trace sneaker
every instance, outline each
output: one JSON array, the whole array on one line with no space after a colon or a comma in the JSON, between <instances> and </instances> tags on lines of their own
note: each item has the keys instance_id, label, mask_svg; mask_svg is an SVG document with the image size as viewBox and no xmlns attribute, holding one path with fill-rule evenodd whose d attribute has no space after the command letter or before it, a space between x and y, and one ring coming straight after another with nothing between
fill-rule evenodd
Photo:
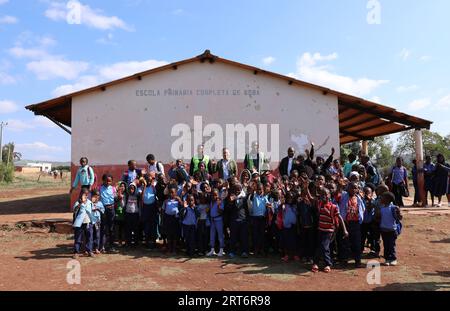
<instances>
[{"instance_id":1,"label":"sneaker","mask_svg":"<svg viewBox=\"0 0 450 311\"><path fill-rule=\"evenodd\" d=\"M437 203L439 204L436 204L436 207L440 208L441 207L441 203Z\"/></svg>"},{"instance_id":2,"label":"sneaker","mask_svg":"<svg viewBox=\"0 0 450 311\"><path fill-rule=\"evenodd\" d=\"M233 253L229 253L229 257L232 258L236 257L235 256L235 254Z\"/></svg>"},{"instance_id":3,"label":"sneaker","mask_svg":"<svg viewBox=\"0 0 450 311\"><path fill-rule=\"evenodd\" d=\"M94 251L94 254L98 254L96 255L101 254L101 251L97 249Z\"/></svg>"},{"instance_id":4,"label":"sneaker","mask_svg":"<svg viewBox=\"0 0 450 311\"><path fill-rule=\"evenodd\" d=\"M394 260L390 262L391 267L392 266L396 266L398 264L397 260Z\"/></svg>"},{"instance_id":5,"label":"sneaker","mask_svg":"<svg viewBox=\"0 0 450 311\"><path fill-rule=\"evenodd\" d=\"M92 252L91 252L87 254L89 255L87 256L91 257L95 257L95 254Z\"/></svg>"},{"instance_id":6,"label":"sneaker","mask_svg":"<svg viewBox=\"0 0 450 311\"><path fill-rule=\"evenodd\" d=\"M280 259L283 260L281 261L288 262L289 261L289 257L290 256L286 255Z\"/></svg>"},{"instance_id":7,"label":"sneaker","mask_svg":"<svg viewBox=\"0 0 450 311\"><path fill-rule=\"evenodd\" d=\"M220 249L219 253L216 255L219 257L223 257L224 253L223 249Z\"/></svg>"},{"instance_id":8,"label":"sneaker","mask_svg":"<svg viewBox=\"0 0 450 311\"><path fill-rule=\"evenodd\" d=\"M384 265L386 266L390 266L391 262L389 261L385 261Z\"/></svg>"},{"instance_id":9,"label":"sneaker","mask_svg":"<svg viewBox=\"0 0 450 311\"><path fill-rule=\"evenodd\" d=\"M205 255L209 257L215 255L216 255L215 250L214 249L210 249L212 250Z\"/></svg>"},{"instance_id":10,"label":"sneaker","mask_svg":"<svg viewBox=\"0 0 450 311\"><path fill-rule=\"evenodd\" d=\"M248 254L245 252L244 251L241 255L242 258L248 258Z\"/></svg>"},{"instance_id":11,"label":"sneaker","mask_svg":"<svg viewBox=\"0 0 450 311\"><path fill-rule=\"evenodd\" d=\"M72 257L74 259L78 259L79 255L78 253L74 253Z\"/></svg>"}]
</instances>

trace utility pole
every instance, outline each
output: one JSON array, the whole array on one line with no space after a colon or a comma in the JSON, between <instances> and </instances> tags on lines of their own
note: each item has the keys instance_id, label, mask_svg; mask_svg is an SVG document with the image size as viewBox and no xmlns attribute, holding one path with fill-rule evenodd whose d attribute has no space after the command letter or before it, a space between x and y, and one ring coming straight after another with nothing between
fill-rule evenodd
<instances>
[{"instance_id":1,"label":"utility pole","mask_svg":"<svg viewBox=\"0 0 450 311\"><path fill-rule=\"evenodd\" d=\"M2 122L4 121L0 122L0 165L2 162L2 155L3 157L2 150L3 152L2 147L3 149L2 145L3 133L3 128L7 126L9 124L6 122Z\"/></svg>"}]
</instances>

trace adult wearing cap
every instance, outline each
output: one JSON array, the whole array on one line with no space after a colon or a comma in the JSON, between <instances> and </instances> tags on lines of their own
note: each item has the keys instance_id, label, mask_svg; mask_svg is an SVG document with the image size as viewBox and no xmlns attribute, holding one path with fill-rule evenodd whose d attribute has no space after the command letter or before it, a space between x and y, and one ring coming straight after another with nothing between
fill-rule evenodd
<instances>
[{"instance_id":1,"label":"adult wearing cap","mask_svg":"<svg viewBox=\"0 0 450 311\"><path fill-rule=\"evenodd\" d=\"M199 170L199 165L201 161L205 164L207 173L212 171L211 166L211 162L209 156L204 154L204 145L199 145L197 151L197 155L196 155L191 159L189 171L189 175L192 176Z\"/></svg>"}]
</instances>

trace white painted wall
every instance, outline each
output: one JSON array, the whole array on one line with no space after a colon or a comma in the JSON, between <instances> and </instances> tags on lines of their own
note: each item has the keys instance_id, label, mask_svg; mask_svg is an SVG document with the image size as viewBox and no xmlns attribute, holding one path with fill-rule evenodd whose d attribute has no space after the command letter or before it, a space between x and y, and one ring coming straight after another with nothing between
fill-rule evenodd
<instances>
[{"instance_id":1,"label":"white painted wall","mask_svg":"<svg viewBox=\"0 0 450 311\"><path fill-rule=\"evenodd\" d=\"M314 141L317 146L324 145L316 154L329 154L332 145L336 148L336 156L339 156L338 101L335 95L324 95L319 91L295 85L289 85L286 81L261 74L255 75L250 71L218 62L213 64L196 62L180 66L175 70L167 70L147 76L140 80L129 81L109 88L105 92L99 91L72 98L72 162L77 164L80 157L87 156L93 165L113 165L124 164L130 159L135 159L142 163L148 153L153 153L162 161L167 163L173 160L171 156L171 145L178 138L171 136L172 127L178 123L184 123L193 128L194 116L202 116L204 126L209 123L218 123L225 129L225 124L279 124L279 159L285 156L288 146L294 146L296 150L309 148L308 140ZM211 90L227 90L229 95L199 95L198 90ZM189 95L179 96L170 96L164 91L170 89L188 90ZM147 90L160 91L160 96L137 96L138 90ZM245 90L259 91L259 95L244 95ZM240 95L232 95L234 90L240 90ZM216 158L220 158L221 150L217 150ZM192 141L192 153L197 148Z\"/></svg>"}]
</instances>

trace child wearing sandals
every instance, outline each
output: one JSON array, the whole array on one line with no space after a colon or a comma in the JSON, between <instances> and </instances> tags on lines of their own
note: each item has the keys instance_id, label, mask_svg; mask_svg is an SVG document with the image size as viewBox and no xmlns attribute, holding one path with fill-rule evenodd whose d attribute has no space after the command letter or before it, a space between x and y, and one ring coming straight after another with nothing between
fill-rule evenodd
<instances>
[{"instance_id":1,"label":"child wearing sandals","mask_svg":"<svg viewBox=\"0 0 450 311\"><path fill-rule=\"evenodd\" d=\"M349 237L343 220L336 205L331 203L331 198L330 191L324 187L320 187L319 192L319 197L317 204L319 214L318 237L318 243L313 262L312 272L319 272L319 267L318 265L321 258L323 258L325 262L324 272L329 273L331 270L332 263L330 251L330 243L335 232L339 225L342 226L344 237Z\"/></svg>"}]
</instances>

